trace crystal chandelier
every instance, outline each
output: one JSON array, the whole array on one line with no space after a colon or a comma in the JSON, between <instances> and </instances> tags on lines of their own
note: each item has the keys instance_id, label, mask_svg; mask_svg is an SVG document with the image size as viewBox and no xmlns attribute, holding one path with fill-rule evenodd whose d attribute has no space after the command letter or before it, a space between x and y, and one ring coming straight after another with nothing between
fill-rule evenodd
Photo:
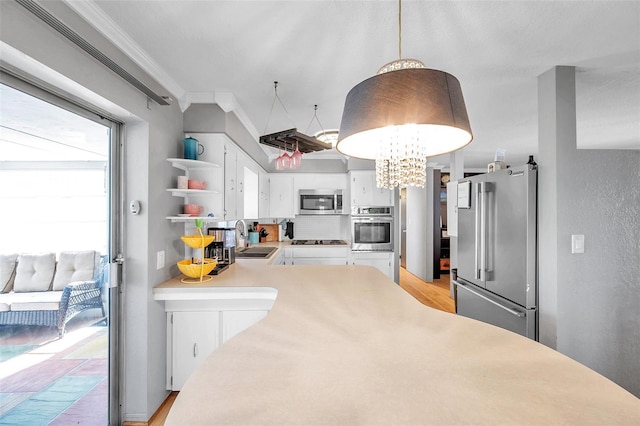
<instances>
[{"instance_id":1,"label":"crystal chandelier","mask_svg":"<svg viewBox=\"0 0 640 426\"><path fill-rule=\"evenodd\" d=\"M401 0L399 0L399 60L391 62L381 67L376 75L356 85L347 95L336 148L341 153L352 157L375 160L377 187L388 188L425 185L427 157L455 151L469 144L473 138L460 85L454 76L445 72L426 68L422 62L414 59L401 59Z\"/></svg>"},{"instance_id":2,"label":"crystal chandelier","mask_svg":"<svg viewBox=\"0 0 640 426\"><path fill-rule=\"evenodd\" d=\"M426 179L426 160L427 156L424 147L420 142L417 126L408 126L403 129L396 127L387 128L384 137L385 143L379 144L379 150L375 159L376 169L376 183L378 188L392 189L397 186L402 187L410 185L423 187Z\"/></svg>"}]
</instances>

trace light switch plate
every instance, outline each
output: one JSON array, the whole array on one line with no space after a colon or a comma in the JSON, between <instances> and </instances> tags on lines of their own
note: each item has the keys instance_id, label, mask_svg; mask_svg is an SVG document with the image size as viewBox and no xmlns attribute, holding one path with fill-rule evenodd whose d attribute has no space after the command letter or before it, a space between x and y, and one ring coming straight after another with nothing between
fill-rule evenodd
<instances>
[{"instance_id":1,"label":"light switch plate","mask_svg":"<svg viewBox=\"0 0 640 426\"><path fill-rule=\"evenodd\" d=\"M165 251L163 250L157 252L157 269L160 269L164 267L165 265Z\"/></svg>"},{"instance_id":2,"label":"light switch plate","mask_svg":"<svg viewBox=\"0 0 640 426\"><path fill-rule=\"evenodd\" d=\"M571 253L573 254L580 253L584 253L585 243L585 236L582 234L575 234L571 236Z\"/></svg>"}]
</instances>

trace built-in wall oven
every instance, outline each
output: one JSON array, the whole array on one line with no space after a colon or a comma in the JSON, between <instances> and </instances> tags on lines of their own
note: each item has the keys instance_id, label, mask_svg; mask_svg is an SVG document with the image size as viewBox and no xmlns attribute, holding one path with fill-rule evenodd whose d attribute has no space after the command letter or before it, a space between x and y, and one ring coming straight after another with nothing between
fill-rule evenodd
<instances>
[{"instance_id":1,"label":"built-in wall oven","mask_svg":"<svg viewBox=\"0 0 640 426\"><path fill-rule=\"evenodd\" d=\"M353 206L351 214L352 236L352 251L393 251L393 234L394 230L393 207L388 206L378 207Z\"/></svg>"}]
</instances>

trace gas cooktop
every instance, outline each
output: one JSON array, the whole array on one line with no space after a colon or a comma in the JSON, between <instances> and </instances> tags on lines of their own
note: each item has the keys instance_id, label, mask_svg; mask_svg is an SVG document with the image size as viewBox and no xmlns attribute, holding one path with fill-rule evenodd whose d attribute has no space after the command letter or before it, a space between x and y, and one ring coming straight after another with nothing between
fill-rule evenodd
<instances>
[{"instance_id":1,"label":"gas cooktop","mask_svg":"<svg viewBox=\"0 0 640 426\"><path fill-rule=\"evenodd\" d=\"M294 245L348 245L347 241L341 240L293 240L291 244Z\"/></svg>"}]
</instances>

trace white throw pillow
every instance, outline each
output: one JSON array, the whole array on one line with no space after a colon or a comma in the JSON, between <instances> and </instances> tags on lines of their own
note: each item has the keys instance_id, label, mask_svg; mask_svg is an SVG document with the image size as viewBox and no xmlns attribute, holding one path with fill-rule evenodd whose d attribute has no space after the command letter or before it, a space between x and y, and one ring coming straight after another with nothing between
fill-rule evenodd
<instances>
[{"instance_id":1,"label":"white throw pillow","mask_svg":"<svg viewBox=\"0 0 640 426\"><path fill-rule=\"evenodd\" d=\"M55 270L56 261L54 253L49 253L36 255L30 254L19 254L14 283L14 292L49 291Z\"/></svg>"},{"instance_id":2,"label":"white throw pillow","mask_svg":"<svg viewBox=\"0 0 640 426\"><path fill-rule=\"evenodd\" d=\"M58 261L55 276L53 282L52 290L57 291L63 290L66 285L72 282L79 281L87 281L93 279L97 261L97 253L94 251L80 251L76 252L61 252Z\"/></svg>"},{"instance_id":3,"label":"white throw pillow","mask_svg":"<svg viewBox=\"0 0 640 426\"><path fill-rule=\"evenodd\" d=\"M11 291L13 287L13 283L15 276L17 254L12 254L8 255L0 255L0 293L7 293Z\"/></svg>"}]
</instances>

